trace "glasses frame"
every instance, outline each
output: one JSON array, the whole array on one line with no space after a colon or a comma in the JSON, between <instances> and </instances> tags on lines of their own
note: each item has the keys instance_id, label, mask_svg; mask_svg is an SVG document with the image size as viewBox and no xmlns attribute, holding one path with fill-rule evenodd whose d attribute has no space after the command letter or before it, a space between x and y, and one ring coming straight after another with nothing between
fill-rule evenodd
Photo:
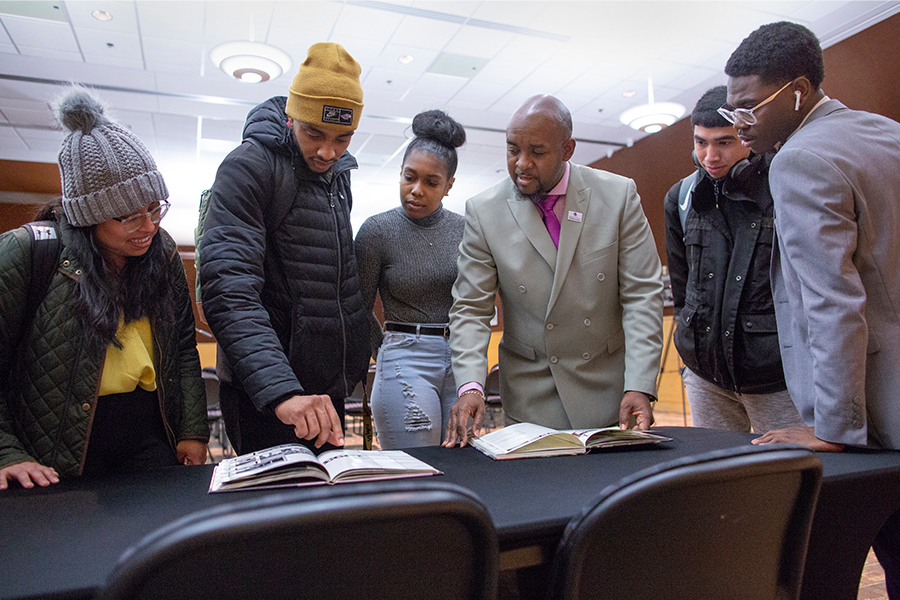
<instances>
[{"instance_id":1,"label":"glasses frame","mask_svg":"<svg viewBox=\"0 0 900 600\"><path fill-rule=\"evenodd\" d=\"M115 217L112 219L121 223L126 233L131 233L138 230L143 224L145 219L150 219L151 223L158 224L167 213L171 204L167 201L160 201L158 208L149 211L145 211L121 218ZM159 216L155 218L152 213L157 211L159 209Z\"/></svg>"},{"instance_id":2,"label":"glasses frame","mask_svg":"<svg viewBox=\"0 0 900 600\"><path fill-rule=\"evenodd\" d=\"M734 126L739 120L750 127L758 122L754 111L774 100L781 92L797 80L795 79L790 81L773 94L750 109L742 108L726 108L730 105L726 104L717 109L717 112L730 123Z\"/></svg>"}]
</instances>

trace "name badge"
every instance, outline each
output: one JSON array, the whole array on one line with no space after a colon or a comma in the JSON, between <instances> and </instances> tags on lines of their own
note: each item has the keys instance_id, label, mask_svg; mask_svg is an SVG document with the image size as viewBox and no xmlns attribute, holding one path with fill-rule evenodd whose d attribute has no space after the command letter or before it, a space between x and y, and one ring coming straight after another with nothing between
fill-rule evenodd
<instances>
[{"instance_id":1,"label":"name badge","mask_svg":"<svg viewBox=\"0 0 900 600\"><path fill-rule=\"evenodd\" d=\"M582 222L582 213L574 211L569 211L567 217L569 221L578 222L578 223Z\"/></svg>"}]
</instances>

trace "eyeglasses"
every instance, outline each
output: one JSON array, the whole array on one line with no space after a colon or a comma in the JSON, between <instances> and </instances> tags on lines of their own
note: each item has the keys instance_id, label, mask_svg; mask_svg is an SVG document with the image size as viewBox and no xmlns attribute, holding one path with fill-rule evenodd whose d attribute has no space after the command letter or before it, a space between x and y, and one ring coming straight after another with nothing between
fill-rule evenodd
<instances>
[{"instance_id":1,"label":"eyeglasses","mask_svg":"<svg viewBox=\"0 0 900 600\"><path fill-rule=\"evenodd\" d=\"M126 217L112 219L121 222L126 233L131 233L138 230L144 224L144 220L149 217L151 223L158 224L166 214L170 206L170 203L163 201L149 211L136 213Z\"/></svg>"},{"instance_id":2,"label":"eyeglasses","mask_svg":"<svg viewBox=\"0 0 900 600\"><path fill-rule=\"evenodd\" d=\"M726 104L716 110L717 112L731 124L735 124L739 120L748 126L756 124L757 118L754 111L772 101L782 91L792 84L796 80L791 80L781 88L773 94L752 108L748 109L744 108L731 108Z\"/></svg>"}]
</instances>

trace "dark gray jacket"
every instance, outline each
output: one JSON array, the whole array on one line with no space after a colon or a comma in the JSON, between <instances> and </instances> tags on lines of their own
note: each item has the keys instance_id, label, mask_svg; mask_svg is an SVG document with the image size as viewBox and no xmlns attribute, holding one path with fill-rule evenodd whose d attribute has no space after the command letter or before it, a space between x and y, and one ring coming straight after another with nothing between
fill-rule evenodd
<instances>
[{"instance_id":1,"label":"dark gray jacket","mask_svg":"<svg viewBox=\"0 0 900 600\"><path fill-rule=\"evenodd\" d=\"M725 178L715 182L702 168L692 194L692 202L683 232L678 211L680 182L672 186L665 199L667 262L672 285L677 324L675 345L685 365L702 377L727 390L756 394L777 392L786 389L779 349L769 270L774 236L774 209L767 183L769 157L753 157L736 164Z\"/></svg>"},{"instance_id":2,"label":"dark gray jacket","mask_svg":"<svg viewBox=\"0 0 900 600\"><path fill-rule=\"evenodd\" d=\"M308 168L286 122L284 97L274 97L250 111L244 130L244 142L227 156L219 168L212 191L202 244L200 273L204 313L220 347L217 369L220 377L242 387L258 409L265 412L293 395L327 394L335 401L343 401L367 372L369 352L368 329L352 242L350 172L358 163L346 152L334 166L331 182Z\"/></svg>"}]
</instances>

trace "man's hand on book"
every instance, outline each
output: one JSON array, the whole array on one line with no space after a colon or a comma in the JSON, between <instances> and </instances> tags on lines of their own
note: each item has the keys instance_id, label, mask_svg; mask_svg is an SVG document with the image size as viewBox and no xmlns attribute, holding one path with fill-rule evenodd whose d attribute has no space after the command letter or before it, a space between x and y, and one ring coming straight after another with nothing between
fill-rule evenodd
<instances>
[{"instance_id":1,"label":"man's hand on book","mask_svg":"<svg viewBox=\"0 0 900 600\"><path fill-rule=\"evenodd\" d=\"M626 391L620 404L619 419L619 425L621 429L629 429L633 427L639 430L647 430L653 425L654 421L650 399L648 395L641 392L633 391Z\"/></svg>"},{"instance_id":2,"label":"man's hand on book","mask_svg":"<svg viewBox=\"0 0 900 600\"><path fill-rule=\"evenodd\" d=\"M442 445L449 448L454 446L458 440L460 448L467 445L469 434L467 427L469 416L473 419L471 434L478 436L482 430L485 418L485 404L483 396L479 393L470 393L470 391L459 396L457 401L451 409L445 432L445 439Z\"/></svg>"},{"instance_id":3,"label":"man's hand on book","mask_svg":"<svg viewBox=\"0 0 900 600\"><path fill-rule=\"evenodd\" d=\"M284 423L293 426L295 434L299 439L314 440L317 449L328 442L336 446L344 446L344 438L339 417L328 395L312 395L308 396L294 396L279 404L275 409L275 416Z\"/></svg>"}]
</instances>

